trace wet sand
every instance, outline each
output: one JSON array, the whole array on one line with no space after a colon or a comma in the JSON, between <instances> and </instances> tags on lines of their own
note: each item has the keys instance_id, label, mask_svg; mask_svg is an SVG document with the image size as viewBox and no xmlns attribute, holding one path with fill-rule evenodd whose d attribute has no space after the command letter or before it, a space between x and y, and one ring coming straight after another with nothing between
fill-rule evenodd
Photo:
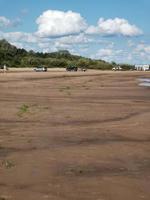
<instances>
[{"instance_id":1,"label":"wet sand","mask_svg":"<svg viewBox=\"0 0 150 200\"><path fill-rule=\"evenodd\" d=\"M54 70L46 73L26 72L16 71L5 73L0 73L0 199L7 200L40 200L44 199L53 200L133 200L150 199L150 120L150 88L139 86L138 78L150 78L150 72L102 72L98 71L76 72L72 73L68 72Z\"/></svg>"}]
</instances>

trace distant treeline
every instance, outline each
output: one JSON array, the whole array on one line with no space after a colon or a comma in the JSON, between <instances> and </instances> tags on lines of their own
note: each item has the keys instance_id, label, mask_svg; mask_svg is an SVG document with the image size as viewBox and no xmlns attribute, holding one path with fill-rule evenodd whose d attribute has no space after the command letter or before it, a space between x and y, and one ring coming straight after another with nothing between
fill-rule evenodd
<instances>
[{"instance_id":1,"label":"distant treeline","mask_svg":"<svg viewBox=\"0 0 150 200\"><path fill-rule=\"evenodd\" d=\"M30 51L26 51L25 49L21 49L14 46L9 43L5 40L0 40L0 64L1 66L5 64L9 67L16 67L20 68L31 67L35 67L41 65L45 66L49 68L56 68L56 67L60 68L64 68L68 66L69 65L75 65L79 67L84 67L92 69L110 70L111 69L115 66L117 66L117 64L113 62L111 63L101 60L96 60L70 54L70 52L66 50L62 50L57 52L49 53L45 53ZM124 70L128 70L133 68L133 66L131 65L127 65L121 65L121 66Z\"/></svg>"}]
</instances>

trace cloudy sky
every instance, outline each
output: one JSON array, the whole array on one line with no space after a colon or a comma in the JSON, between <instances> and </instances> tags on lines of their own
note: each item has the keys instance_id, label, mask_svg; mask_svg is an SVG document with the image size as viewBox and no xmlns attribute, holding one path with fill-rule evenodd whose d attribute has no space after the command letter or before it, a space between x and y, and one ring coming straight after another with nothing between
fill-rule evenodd
<instances>
[{"instance_id":1,"label":"cloudy sky","mask_svg":"<svg viewBox=\"0 0 150 200\"><path fill-rule=\"evenodd\" d=\"M0 39L6 39L12 44L18 47L41 52L51 52L59 50L69 50L71 53L96 59L100 59L122 63L141 64L150 64L150 28L149 24L150 14L150 0L0 0Z\"/></svg>"}]
</instances>

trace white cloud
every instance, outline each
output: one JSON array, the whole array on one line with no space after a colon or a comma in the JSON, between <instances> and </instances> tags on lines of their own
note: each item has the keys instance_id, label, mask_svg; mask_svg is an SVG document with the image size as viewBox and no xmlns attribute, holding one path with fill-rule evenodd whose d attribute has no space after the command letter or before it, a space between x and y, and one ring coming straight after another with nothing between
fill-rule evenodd
<instances>
[{"instance_id":1,"label":"white cloud","mask_svg":"<svg viewBox=\"0 0 150 200\"><path fill-rule=\"evenodd\" d=\"M14 27L18 26L21 22L22 21L18 18L13 20L11 20L3 16L0 16L0 28L5 28Z\"/></svg>"},{"instance_id":2,"label":"white cloud","mask_svg":"<svg viewBox=\"0 0 150 200\"><path fill-rule=\"evenodd\" d=\"M70 45L61 43L58 41L57 40L54 44L55 48L59 50L65 50L63 49L67 50L71 48Z\"/></svg>"},{"instance_id":3,"label":"white cloud","mask_svg":"<svg viewBox=\"0 0 150 200\"><path fill-rule=\"evenodd\" d=\"M9 41L19 42L17 41L24 42L30 42L30 43L38 41L36 39L36 37L35 37L31 34L30 33L16 32L11 32L3 33L5 32L0 32L0 38L4 38Z\"/></svg>"},{"instance_id":4,"label":"white cloud","mask_svg":"<svg viewBox=\"0 0 150 200\"><path fill-rule=\"evenodd\" d=\"M50 39L46 38L42 38L38 37L33 33L17 32L5 32L7 33L0 31L0 39L5 39L9 41L10 42L18 42L18 40L21 44L21 42L24 43L22 42L26 43L30 43L31 46L34 43L38 44L39 43L46 43L50 42Z\"/></svg>"},{"instance_id":5,"label":"white cloud","mask_svg":"<svg viewBox=\"0 0 150 200\"><path fill-rule=\"evenodd\" d=\"M20 18L15 18L17 19L12 20L10 25L11 27L15 27L19 26L22 22Z\"/></svg>"},{"instance_id":6,"label":"white cloud","mask_svg":"<svg viewBox=\"0 0 150 200\"><path fill-rule=\"evenodd\" d=\"M132 40L128 40L127 43L128 47L130 47L130 48L135 46L135 44Z\"/></svg>"},{"instance_id":7,"label":"white cloud","mask_svg":"<svg viewBox=\"0 0 150 200\"><path fill-rule=\"evenodd\" d=\"M40 15L36 21L37 25L38 23L38 28L37 35L41 37L53 37L69 35L73 34L77 34L83 31L87 28L87 25L85 19L78 13L77 13L70 11L65 12L61 11L53 10L49 10L44 12L43 13L41 16Z\"/></svg>"},{"instance_id":8,"label":"white cloud","mask_svg":"<svg viewBox=\"0 0 150 200\"><path fill-rule=\"evenodd\" d=\"M111 35L115 35L132 36L136 36L142 34L142 32L137 26L133 25L131 25L128 21L128 20L122 18L108 19L106 20L102 18L100 18L98 22L97 26L89 26L87 30L86 31L87 34L96 34Z\"/></svg>"},{"instance_id":9,"label":"white cloud","mask_svg":"<svg viewBox=\"0 0 150 200\"><path fill-rule=\"evenodd\" d=\"M80 35L72 35L59 38L56 40L59 41L60 43L67 44L71 44L69 45L74 44L87 44L93 42L93 39L92 39L88 37L83 33L78 34Z\"/></svg>"},{"instance_id":10,"label":"white cloud","mask_svg":"<svg viewBox=\"0 0 150 200\"><path fill-rule=\"evenodd\" d=\"M136 51L139 52L143 52L150 55L150 45L142 44L138 44L136 48Z\"/></svg>"},{"instance_id":11,"label":"white cloud","mask_svg":"<svg viewBox=\"0 0 150 200\"><path fill-rule=\"evenodd\" d=\"M101 48L103 49L99 49L96 54L92 56L92 58L105 60L110 62L112 61L116 61L116 62L121 60L123 56L123 55L126 53L122 50L111 48Z\"/></svg>"},{"instance_id":12,"label":"white cloud","mask_svg":"<svg viewBox=\"0 0 150 200\"><path fill-rule=\"evenodd\" d=\"M113 50L111 49L100 49L97 54L97 56L102 57L109 57L113 55Z\"/></svg>"},{"instance_id":13,"label":"white cloud","mask_svg":"<svg viewBox=\"0 0 150 200\"><path fill-rule=\"evenodd\" d=\"M96 41L92 38L88 37L83 33L82 33L78 35L73 35L62 37L56 38L52 38L45 42L45 41L43 40L47 38L38 38L41 40L38 44L39 47L45 50L46 48L46 52L48 52L48 48L50 53L53 45L53 49L55 49L55 51L60 50L69 50L70 52L74 49L77 49L75 50L77 53L77 50L80 51L84 50L88 48L90 43L94 43Z\"/></svg>"},{"instance_id":14,"label":"white cloud","mask_svg":"<svg viewBox=\"0 0 150 200\"><path fill-rule=\"evenodd\" d=\"M10 20L3 16L0 16L0 28L5 28L9 26L10 26L11 22Z\"/></svg>"},{"instance_id":15,"label":"white cloud","mask_svg":"<svg viewBox=\"0 0 150 200\"><path fill-rule=\"evenodd\" d=\"M113 61L114 61L118 63L122 63L139 64L145 64L145 63L149 64L150 60L150 45L146 45L146 44L141 43L136 46L135 47L135 43L132 49L133 50L125 49L107 48L109 47L105 48L99 49L96 54L91 57L93 58L105 60L110 62Z\"/></svg>"},{"instance_id":16,"label":"white cloud","mask_svg":"<svg viewBox=\"0 0 150 200\"><path fill-rule=\"evenodd\" d=\"M144 44L145 43L140 43L140 45L139 43L133 51L134 53L137 57L137 58L141 58L141 63L144 62L142 63L147 63L148 62L149 64L150 60L150 45Z\"/></svg>"}]
</instances>

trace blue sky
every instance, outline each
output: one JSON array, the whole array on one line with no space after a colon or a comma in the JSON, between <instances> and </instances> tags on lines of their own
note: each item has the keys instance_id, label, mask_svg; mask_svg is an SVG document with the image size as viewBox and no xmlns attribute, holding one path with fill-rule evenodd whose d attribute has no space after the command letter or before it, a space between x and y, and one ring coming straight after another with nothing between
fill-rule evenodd
<instances>
[{"instance_id":1,"label":"blue sky","mask_svg":"<svg viewBox=\"0 0 150 200\"><path fill-rule=\"evenodd\" d=\"M115 61L119 63L143 64L150 63L150 28L147 20L150 19L150 0L70 0L12 0L0 0L0 39L6 38L11 44L24 49L46 52L51 52L66 49L75 54L93 58L106 60L110 62Z\"/></svg>"}]
</instances>

